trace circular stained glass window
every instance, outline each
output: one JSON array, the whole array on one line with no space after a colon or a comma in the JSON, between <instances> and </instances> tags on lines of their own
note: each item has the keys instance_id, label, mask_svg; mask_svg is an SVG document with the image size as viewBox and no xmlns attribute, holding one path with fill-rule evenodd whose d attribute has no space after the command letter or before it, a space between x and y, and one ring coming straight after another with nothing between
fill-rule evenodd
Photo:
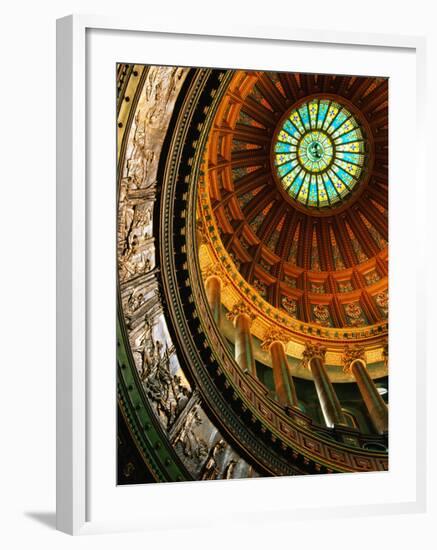
<instances>
[{"instance_id":1,"label":"circular stained glass window","mask_svg":"<svg viewBox=\"0 0 437 550\"><path fill-rule=\"evenodd\" d=\"M312 99L290 112L275 136L274 153L274 163L278 178L288 195L305 206L321 208L336 206L352 192L360 180L365 160L365 147L363 133L358 123L352 114L338 102L327 99Z\"/></svg>"}]
</instances>

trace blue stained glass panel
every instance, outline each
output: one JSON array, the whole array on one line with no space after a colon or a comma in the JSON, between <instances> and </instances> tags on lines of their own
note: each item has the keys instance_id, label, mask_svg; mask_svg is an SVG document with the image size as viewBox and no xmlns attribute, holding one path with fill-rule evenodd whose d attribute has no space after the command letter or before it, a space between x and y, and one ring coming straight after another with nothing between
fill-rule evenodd
<instances>
[{"instance_id":1,"label":"blue stained glass panel","mask_svg":"<svg viewBox=\"0 0 437 550\"><path fill-rule=\"evenodd\" d=\"M318 188L315 176L311 176L310 186L309 187L309 191L308 204L315 206L317 206L318 202Z\"/></svg>"},{"instance_id":2,"label":"blue stained glass panel","mask_svg":"<svg viewBox=\"0 0 437 550\"><path fill-rule=\"evenodd\" d=\"M304 125L305 129L309 130L311 128L307 104L305 104L299 109L299 113L302 121Z\"/></svg>"},{"instance_id":3,"label":"blue stained glass panel","mask_svg":"<svg viewBox=\"0 0 437 550\"><path fill-rule=\"evenodd\" d=\"M320 128L322 127L324 121L329 105L329 103L325 101L321 101L319 105L318 115L317 122L317 127Z\"/></svg>"},{"instance_id":4,"label":"blue stained glass panel","mask_svg":"<svg viewBox=\"0 0 437 550\"><path fill-rule=\"evenodd\" d=\"M291 144L284 143L282 142L277 142L275 146L275 151L278 153L283 153L290 152L291 150Z\"/></svg>"},{"instance_id":5,"label":"blue stained glass panel","mask_svg":"<svg viewBox=\"0 0 437 550\"><path fill-rule=\"evenodd\" d=\"M307 207L314 208L327 208L335 206L348 196L359 181L364 168L366 147L362 131L354 116L342 105L329 99L317 99L313 98L292 111L277 134L274 150L274 168L284 188L291 197Z\"/></svg>"}]
</instances>

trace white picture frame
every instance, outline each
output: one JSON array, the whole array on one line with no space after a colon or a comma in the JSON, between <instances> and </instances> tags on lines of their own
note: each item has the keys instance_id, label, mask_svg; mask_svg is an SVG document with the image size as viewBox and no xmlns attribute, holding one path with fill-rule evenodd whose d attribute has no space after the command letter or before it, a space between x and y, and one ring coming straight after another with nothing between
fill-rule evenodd
<instances>
[{"instance_id":1,"label":"white picture frame","mask_svg":"<svg viewBox=\"0 0 437 550\"><path fill-rule=\"evenodd\" d=\"M222 28L174 27L165 24L144 26L141 22L101 17L75 15L58 20L57 27L57 442L57 529L70 534L165 527L169 515L160 519L159 512L121 519L109 512L96 520L90 514L90 486L95 470L90 438L96 437L96 430L90 427L90 415L96 384L92 384L93 336L89 316L97 314L90 304L92 288L90 249L95 250L91 227L96 215L94 189L89 185L93 170L89 162L88 124L92 105L90 84L90 55L101 47L92 37L94 32L106 34L109 40L116 35L129 36L132 41L120 54L123 61L141 62L141 53L135 53L133 43L145 37L163 42L185 37L186 41L220 40L222 44L237 43L250 64L263 61L244 53L243 49L296 45L306 47L360 49L364 52L380 49L414 56L417 158L423 154L424 101L425 79L425 39L421 37L331 32L315 33L311 30L239 27ZM415 401L414 487L411 485L411 497L370 503L356 500L347 504L336 503L329 508L321 502L321 506L297 506L280 501L274 517L284 517L292 511L295 518L324 517L329 514L339 517L375 514L411 513L425 511L427 478L425 429L426 423L425 383L426 376L425 339L425 288L416 283L416 302L409 305L417 310L416 339L414 346L417 379ZM207 484L191 484L190 490L198 499L207 498L212 490L218 500L225 498L223 484ZM165 484L158 487L144 486L156 498L165 491L166 498L182 499L184 488ZM426 273L425 251L419 245L415 253L420 275ZM248 482L233 484L233 493L246 491L245 498L254 499ZM264 492L290 480L273 479L261 481ZM173 512L173 525L186 525L190 518ZM266 519L273 517L273 512L265 503L256 505ZM423 182L424 162L417 162L416 183ZM426 220L416 212L416 232L424 229ZM155 64L170 62L172 53L168 50L162 59L156 58ZM132 488L121 488L118 494L123 503ZM183 64L180 52L174 52L174 65ZM203 525L210 520L202 516L191 525ZM331 489L338 481L322 481ZM306 482L302 479L292 479L296 486ZM112 387L110 381L102 386L102 391ZM108 442L113 432L109 428L105 436ZM115 416L115 392L107 397L113 399ZM109 350L108 354L114 353L114 378L115 374L115 350ZM108 121L109 127L115 123L114 119ZM115 437L112 450L115 457Z\"/></svg>"}]
</instances>

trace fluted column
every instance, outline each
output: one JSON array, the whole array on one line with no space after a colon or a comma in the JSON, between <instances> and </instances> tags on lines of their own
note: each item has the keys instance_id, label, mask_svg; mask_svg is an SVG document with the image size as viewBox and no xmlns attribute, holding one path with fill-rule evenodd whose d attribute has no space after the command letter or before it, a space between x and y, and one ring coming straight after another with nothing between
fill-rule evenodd
<instances>
[{"instance_id":1,"label":"fluted column","mask_svg":"<svg viewBox=\"0 0 437 550\"><path fill-rule=\"evenodd\" d=\"M213 315L215 321L220 329L221 323L221 309L222 291L227 283L226 283L223 271L219 264L209 264L202 269L202 273L204 281L207 300Z\"/></svg>"},{"instance_id":2,"label":"fluted column","mask_svg":"<svg viewBox=\"0 0 437 550\"><path fill-rule=\"evenodd\" d=\"M235 328L235 359L237 363L244 372L248 372L256 377L256 368L253 348L252 337L250 330L251 323L255 317L248 306L241 302L235 305L231 311L229 311L227 315L228 319L232 320Z\"/></svg>"},{"instance_id":3,"label":"fluted column","mask_svg":"<svg viewBox=\"0 0 437 550\"><path fill-rule=\"evenodd\" d=\"M266 334L265 338L261 345L262 349L269 351L272 363L273 375L276 393L280 403L288 405L293 407L298 408L298 400L293 379L290 373L286 358L285 350L285 346L287 342L287 338L285 334L277 331L273 331Z\"/></svg>"},{"instance_id":4,"label":"fluted column","mask_svg":"<svg viewBox=\"0 0 437 550\"><path fill-rule=\"evenodd\" d=\"M343 358L344 370L353 374L365 405L376 430L380 435L388 432L388 408L382 397L379 393L375 384L368 372L365 360L364 348L356 346L352 348L346 347Z\"/></svg>"},{"instance_id":5,"label":"fluted column","mask_svg":"<svg viewBox=\"0 0 437 550\"><path fill-rule=\"evenodd\" d=\"M212 312L214 320L219 328L221 324L221 280L218 276L214 275L206 278L205 286L208 303Z\"/></svg>"},{"instance_id":6,"label":"fluted column","mask_svg":"<svg viewBox=\"0 0 437 550\"><path fill-rule=\"evenodd\" d=\"M326 352L326 348L318 344L307 342L303 357L303 362L311 371L315 385L319 401L327 427L333 427L336 425L347 425L340 403L326 371L324 363Z\"/></svg>"}]
</instances>

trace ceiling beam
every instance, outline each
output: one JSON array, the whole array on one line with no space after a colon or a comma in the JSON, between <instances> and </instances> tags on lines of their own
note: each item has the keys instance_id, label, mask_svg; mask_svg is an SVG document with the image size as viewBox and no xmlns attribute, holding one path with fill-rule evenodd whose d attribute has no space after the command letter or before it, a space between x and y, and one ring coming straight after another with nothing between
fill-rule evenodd
<instances>
[{"instance_id":1,"label":"ceiling beam","mask_svg":"<svg viewBox=\"0 0 437 550\"><path fill-rule=\"evenodd\" d=\"M332 226L337 244L343 259L343 262L346 267L353 267L356 263L355 255L351 246L346 228L344 222L340 216L336 216L333 220Z\"/></svg>"},{"instance_id":2,"label":"ceiling beam","mask_svg":"<svg viewBox=\"0 0 437 550\"><path fill-rule=\"evenodd\" d=\"M271 128L273 129L276 125L278 117L271 111L250 97L247 97L245 101L242 106L242 111L261 124L267 128Z\"/></svg>"},{"instance_id":3,"label":"ceiling beam","mask_svg":"<svg viewBox=\"0 0 437 550\"><path fill-rule=\"evenodd\" d=\"M296 78L293 73L285 73L279 72L278 75L281 83L286 95L287 99L289 99L289 103L293 103L297 100L304 95L300 88Z\"/></svg>"},{"instance_id":4,"label":"ceiling beam","mask_svg":"<svg viewBox=\"0 0 437 550\"><path fill-rule=\"evenodd\" d=\"M264 129L259 128L255 126L250 126L241 123L237 123L235 128L228 131L233 134L233 139L244 142L252 144L261 145L270 145L271 139L271 135Z\"/></svg>"},{"instance_id":5,"label":"ceiling beam","mask_svg":"<svg viewBox=\"0 0 437 550\"><path fill-rule=\"evenodd\" d=\"M347 76L339 76L335 78L334 83L335 89L337 94L344 96L346 93L347 88L351 78Z\"/></svg>"},{"instance_id":6,"label":"ceiling beam","mask_svg":"<svg viewBox=\"0 0 437 550\"><path fill-rule=\"evenodd\" d=\"M311 217L307 216L303 224L303 231L300 235L298 250L298 264L302 267L307 270L311 270L311 250L313 230L313 221Z\"/></svg>"},{"instance_id":7,"label":"ceiling beam","mask_svg":"<svg viewBox=\"0 0 437 550\"><path fill-rule=\"evenodd\" d=\"M361 304L370 322L370 324L374 324L379 322L383 320L380 312L377 308L373 301L370 297L366 290L363 290L361 296Z\"/></svg>"},{"instance_id":8,"label":"ceiling beam","mask_svg":"<svg viewBox=\"0 0 437 550\"><path fill-rule=\"evenodd\" d=\"M375 182L373 182L377 185L369 185L367 189L367 193L369 197L373 198L377 202L386 209L388 209L388 192Z\"/></svg>"},{"instance_id":9,"label":"ceiling beam","mask_svg":"<svg viewBox=\"0 0 437 550\"><path fill-rule=\"evenodd\" d=\"M365 92L373 82L373 78L367 78L358 77L348 90L347 93L352 103L356 103L363 96Z\"/></svg>"},{"instance_id":10,"label":"ceiling beam","mask_svg":"<svg viewBox=\"0 0 437 550\"><path fill-rule=\"evenodd\" d=\"M335 316L335 325L338 327L345 327L347 326L347 322L345 314L343 307L336 296L335 297L334 295L331 303L333 312Z\"/></svg>"},{"instance_id":11,"label":"ceiling beam","mask_svg":"<svg viewBox=\"0 0 437 550\"><path fill-rule=\"evenodd\" d=\"M285 262L288 262L294 239L297 230L300 226L300 232L301 230L301 226L300 217L295 210L290 218L289 215L289 221L290 219L289 225L287 231L286 238L283 245L282 254Z\"/></svg>"},{"instance_id":12,"label":"ceiling beam","mask_svg":"<svg viewBox=\"0 0 437 550\"><path fill-rule=\"evenodd\" d=\"M379 248L375 242L369 231L356 211L351 212L350 209L346 215L349 224L355 236L366 255L370 258L374 256L379 253Z\"/></svg>"},{"instance_id":13,"label":"ceiling beam","mask_svg":"<svg viewBox=\"0 0 437 550\"><path fill-rule=\"evenodd\" d=\"M277 194L277 190L273 187L266 187L259 193L245 206L243 210L243 214L249 224L264 208L265 208L272 202L276 200Z\"/></svg>"},{"instance_id":14,"label":"ceiling beam","mask_svg":"<svg viewBox=\"0 0 437 550\"><path fill-rule=\"evenodd\" d=\"M266 243L276 228L284 213L288 206L282 201L276 201L268 213L260 227L257 233L257 236L267 247Z\"/></svg>"},{"instance_id":15,"label":"ceiling beam","mask_svg":"<svg viewBox=\"0 0 437 550\"><path fill-rule=\"evenodd\" d=\"M260 149L241 151L232 153L232 157L230 163L233 168L243 167L258 166L263 166L267 167L268 161L266 150ZM218 164L219 167L223 165L223 162Z\"/></svg>"},{"instance_id":16,"label":"ceiling beam","mask_svg":"<svg viewBox=\"0 0 437 550\"><path fill-rule=\"evenodd\" d=\"M386 217L374 206L370 200L365 201L361 201L360 210L362 214L377 230L384 239L384 240L388 241L388 221Z\"/></svg>"},{"instance_id":17,"label":"ceiling beam","mask_svg":"<svg viewBox=\"0 0 437 550\"><path fill-rule=\"evenodd\" d=\"M387 101L388 97L388 81L384 81L377 85L375 89L362 99L360 103L360 110L366 114L374 109L378 106Z\"/></svg>"},{"instance_id":18,"label":"ceiling beam","mask_svg":"<svg viewBox=\"0 0 437 550\"><path fill-rule=\"evenodd\" d=\"M323 252L324 260L326 263L326 271L334 271L335 269L333 258L332 246L328 223L326 219L321 219L319 228L321 235L321 244Z\"/></svg>"},{"instance_id":19,"label":"ceiling beam","mask_svg":"<svg viewBox=\"0 0 437 550\"><path fill-rule=\"evenodd\" d=\"M270 105L274 111L280 115L284 113L287 107L285 99L277 87L266 72L260 72L258 81L256 85L264 97Z\"/></svg>"}]
</instances>

